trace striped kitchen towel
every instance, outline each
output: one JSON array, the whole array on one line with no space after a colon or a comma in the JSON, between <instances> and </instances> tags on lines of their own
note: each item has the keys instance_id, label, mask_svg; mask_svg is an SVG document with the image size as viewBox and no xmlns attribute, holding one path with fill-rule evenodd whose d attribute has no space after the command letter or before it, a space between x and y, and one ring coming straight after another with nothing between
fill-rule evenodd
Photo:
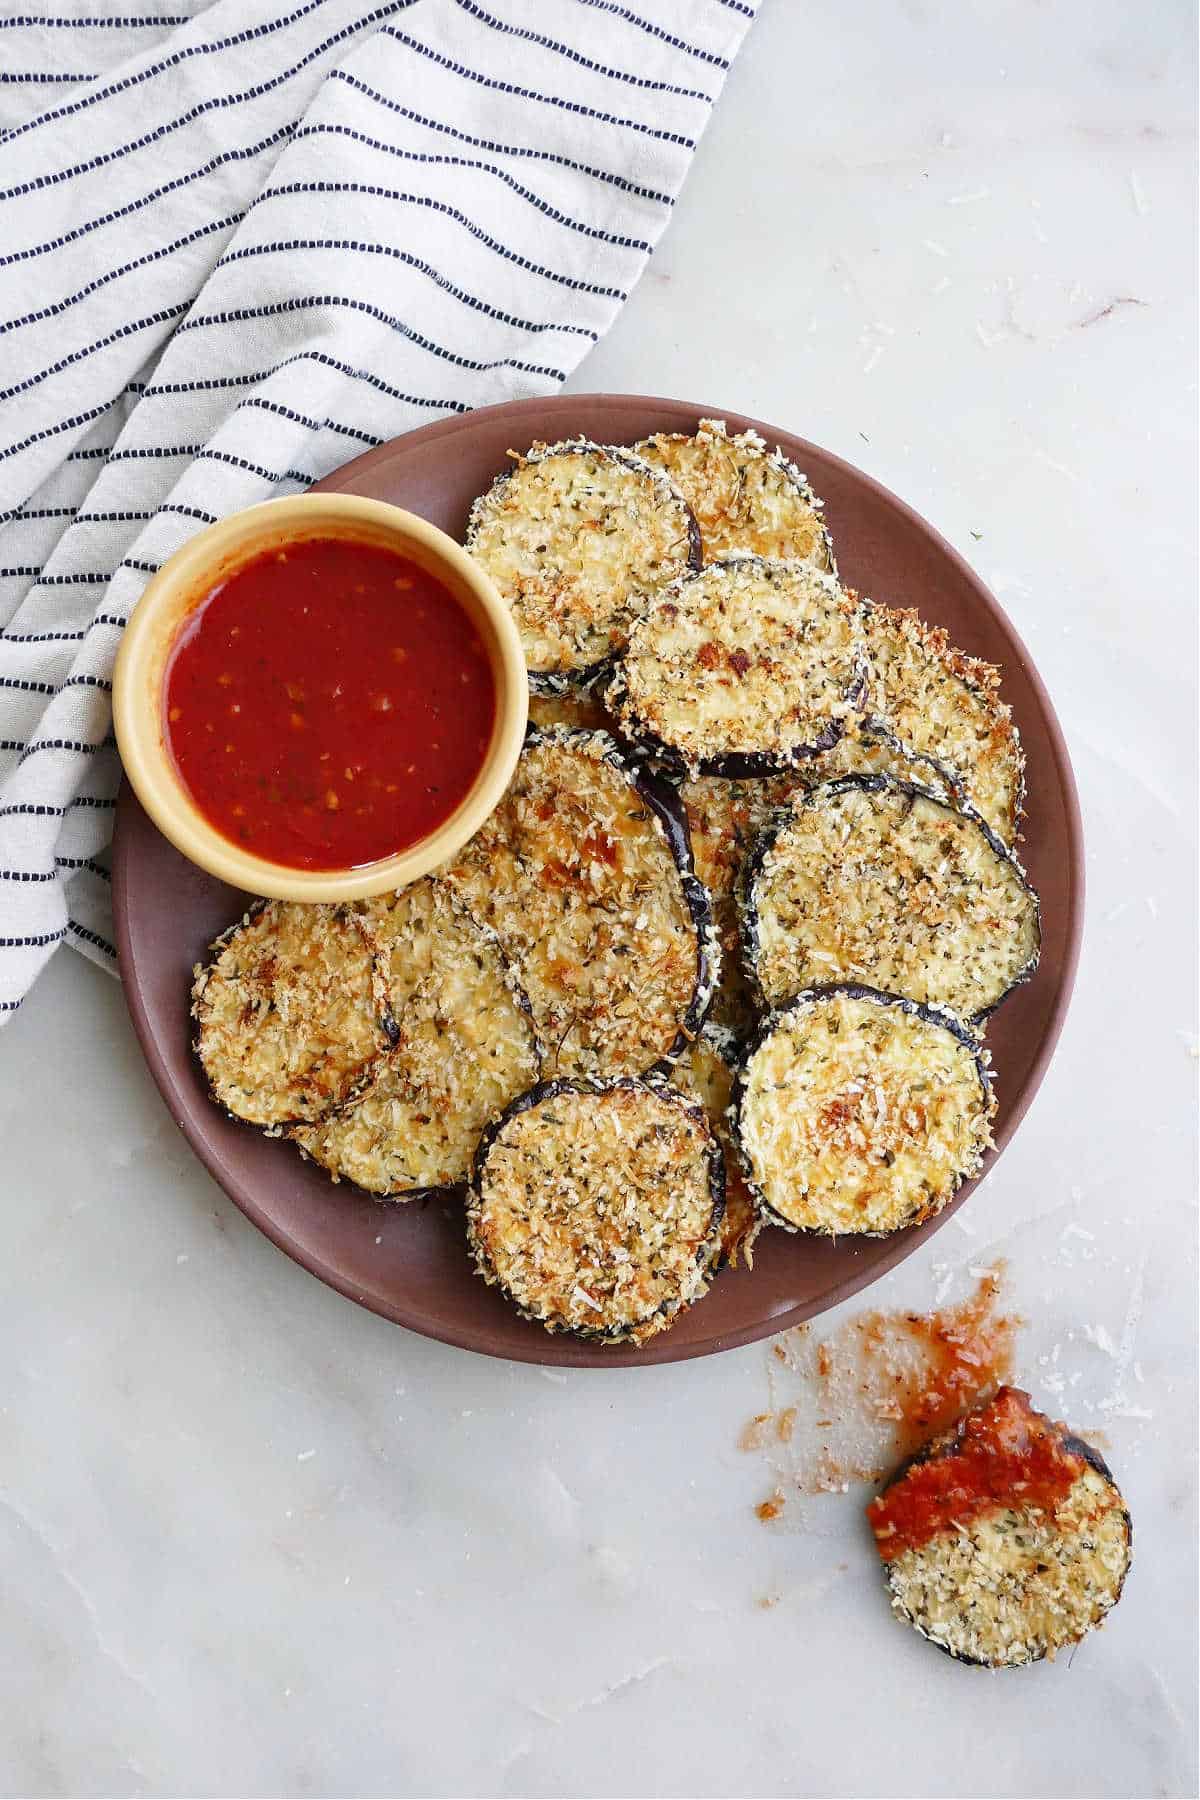
<instances>
[{"instance_id":1,"label":"striped kitchen towel","mask_svg":"<svg viewBox=\"0 0 1200 1800\"><path fill-rule=\"evenodd\" d=\"M658 239L757 0L122 0L50 0L46 12L0 14L0 1020L14 1011L55 946L65 941L113 967L106 853L119 774L111 729L110 676L123 625L148 576L194 531L237 508L301 488L374 443L440 415L557 388L612 321Z\"/></svg>"}]
</instances>

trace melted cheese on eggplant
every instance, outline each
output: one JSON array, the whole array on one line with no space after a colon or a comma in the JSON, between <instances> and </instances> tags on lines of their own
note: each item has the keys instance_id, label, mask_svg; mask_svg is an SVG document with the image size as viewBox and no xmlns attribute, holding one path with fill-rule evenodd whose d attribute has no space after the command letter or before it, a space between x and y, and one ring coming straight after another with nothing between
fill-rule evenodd
<instances>
[{"instance_id":1,"label":"melted cheese on eggplant","mask_svg":"<svg viewBox=\"0 0 1200 1800\"><path fill-rule=\"evenodd\" d=\"M477 925L438 882L428 878L391 896L366 903L362 912L375 941L398 1037L365 1093L319 1126L295 1128L291 1134L305 1155L325 1167L336 1182L342 1178L380 1197L465 1182L479 1137L486 1125L538 1078L539 1062L532 1023L493 935Z\"/></svg>"},{"instance_id":2,"label":"melted cheese on eggplant","mask_svg":"<svg viewBox=\"0 0 1200 1800\"><path fill-rule=\"evenodd\" d=\"M675 751L693 772L733 754L757 754L782 769L840 730L850 713L861 670L860 608L830 576L805 563L736 558L710 565L672 587L633 628L627 653L608 697L620 724L634 737L648 735Z\"/></svg>"},{"instance_id":3,"label":"melted cheese on eggplant","mask_svg":"<svg viewBox=\"0 0 1200 1800\"><path fill-rule=\"evenodd\" d=\"M619 762L613 740L603 733L569 733L557 728L529 740L505 798L445 874L474 916L494 929L529 998L549 1075L641 1073L673 1050L696 994L702 952L677 863L662 825Z\"/></svg>"},{"instance_id":4,"label":"melted cheese on eggplant","mask_svg":"<svg viewBox=\"0 0 1200 1800\"><path fill-rule=\"evenodd\" d=\"M829 784L798 798L757 866L747 901L747 931L756 978L764 1000L774 1006L813 984L855 981L974 1018L989 1011L1036 962L1039 943L1038 905L1018 866L979 822L917 789L890 783L881 787Z\"/></svg>"},{"instance_id":5,"label":"melted cheese on eggplant","mask_svg":"<svg viewBox=\"0 0 1200 1800\"><path fill-rule=\"evenodd\" d=\"M958 1657L997 1667L1020 1666L1078 1642L1116 1604L1130 1560L1130 1526L1119 1491L1098 1472L1086 1465L1054 1514L1019 1504L1003 1506L938 1534L919 1548L905 1550L886 1565L893 1609L904 1621Z\"/></svg>"},{"instance_id":6,"label":"melted cheese on eggplant","mask_svg":"<svg viewBox=\"0 0 1200 1800\"><path fill-rule=\"evenodd\" d=\"M738 549L773 558L797 558L832 572L834 565L832 547L817 500L802 473L777 449L769 454L762 436L752 430L730 437L722 420L701 420L696 435L658 434L635 446L639 455L664 470L687 500L700 528L704 561L714 561Z\"/></svg>"},{"instance_id":7,"label":"melted cheese on eggplant","mask_svg":"<svg viewBox=\"0 0 1200 1800\"><path fill-rule=\"evenodd\" d=\"M684 501L668 480L631 452L577 440L552 446L536 445L471 508L466 547L487 572L514 613L530 670L546 675L579 672L624 647L631 622L651 597L692 565L694 524Z\"/></svg>"},{"instance_id":8,"label":"melted cheese on eggplant","mask_svg":"<svg viewBox=\"0 0 1200 1800\"><path fill-rule=\"evenodd\" d=\"M701 1113L668 1088L635 1083L597 1090L550 1089L546 1097L514 1110L502 1123L482 1154L468 1211L468 1229L483 1279L502 1287L523 1313L554 1331L567 1330L613 1341L643 1342L670 1325L677 1312L703 1294L713 1274L720 1221L719 1181L714 1188L715 1144Z\"/></svg>"},{"instance_id":9,"label":"melted cheese on eggplant","mask_svg":"<svg viewBox=\"0 0 1200 1800\"><path fill-rule=\"evenodd\" d=\"M272 902L248 915L213 945L213 961L194 970L192 1014L197 1023L196 1050L217 1102L237 1117L276 1131L288 1122L318 1120L364 1083L377 1056L387 1048L386 1007L370 943L353 913L333 906Z\"/></svg>"},{"instance_id":10,"label":"melted cheese on eggplant","mask_svg":"<svg viewBox=\"0 0 1200 1800\"><path fill-rule=\"evenodd\" d=\"M1018 835L1024 788L1024 756L1009 707L999 697L1000 672L993 665L964 655L952 646L945 631L925 624L915 613L874 605L865 610L869 670L867 708L908 754L928 756L942 765L1005 843L1012 845Z\"/></svg>"},{"instance_id":11,"label":"melted cheese on eggplant","mask_svg":"<svg viewBox=\"0 0 1200 1800\"><path fill-rule=\"evenodd\" d=\"M963 1180L977 1172L988 1144L994 1101L979 1072L975 1052L948 1027L901 1005L845 994L807 997L778 1017L750 1055L739 1088L738 1139L751 1184L781 1222L794 1229L826 1234L885 1235L940 1211Z\"/></svg>"}]
</instances>

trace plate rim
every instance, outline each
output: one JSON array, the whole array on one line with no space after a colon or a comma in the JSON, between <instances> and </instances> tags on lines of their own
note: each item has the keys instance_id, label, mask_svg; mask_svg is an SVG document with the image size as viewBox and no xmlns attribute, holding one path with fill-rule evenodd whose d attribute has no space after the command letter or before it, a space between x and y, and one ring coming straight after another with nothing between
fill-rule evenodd
<instances>
[{"instance_id":1,"label":"plate rim","mask_svg":"<svg viewBox=\"0 0 1200 1800\"><path fill-rule=\"evenodd\" d=\"M341 465L306 491L351 491L364 472L385 461L398 443L428 442L474 428L480 420L554 412L636 405L675 417L692 431L700 418L724 419L736 431L754 429L768 441L781 436L839 470L933 543L1011 643L1042 714L1066 815L1065 867L1068 873L1064 954L1056 996L1022 1092L982 1170L936 1217L922 1226L922 1243L937 1232L987 1176L1018 1130L1039 1091L1058 1044L1074 992L1082 943L1086 893L1086 867L1081 806L1068 747L1053 701L1030 652L1003 607L969 563L923 515L859 466L803 437L734 410L644 394L604 392L527 397L446 417L397 435ZM226 1169L208 1139L196 1137L170 1104L174 1085L155 1041L150 1013L137 972L137 951L130 933L127 899L128 865L122 823L137 803L123 774L114 823L112 870L114 931L122 988L136 1038L154 1083L194 1154L232 1202L265 1237L311 1275L355 1303L405 1329L471 1354L541 1366L625 1369L688 1361L765 1340L832 1309L881 1279L916 1249L908 1232L899 1233L862 1271L855 1265L815 1305L803 1302L733 1330L673 1348L670 1331L638 1349L615 1348L598 1363L595 1348L558 1333L493 1350L416 1307L399 1308L363 1291L332 1264L310 1251L256 1201L254 1187Z\"/></svg>"}]
</instances>

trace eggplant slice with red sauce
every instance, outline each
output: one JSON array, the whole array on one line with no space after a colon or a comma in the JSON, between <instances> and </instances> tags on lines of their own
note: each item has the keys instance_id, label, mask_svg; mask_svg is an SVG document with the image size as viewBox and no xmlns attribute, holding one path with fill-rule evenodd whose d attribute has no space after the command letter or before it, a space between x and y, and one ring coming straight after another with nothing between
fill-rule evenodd
<instances>
[{"instance_id":1,"label":"eggplant slice with red sauce","mask_svg":"<svg viewBox=\"0 0 1200 1800\"><path fill-rule=\"evenodd\" d=\"M467 1236L479 1275L503 1290L522 1315L552 1332L566 1331L601 1344L645 1343L708 1289L720 1255L725 1179L721 1151L701 1106L661 1079L624 1078L608 1082L556 1081L540 1084L519 1099L485 1132L477 1153L467 1209Z\"/></svg>"},{"instance_id":2,"label":"eggplant slice with red sauce","mask_svg":"<svg viewBox=\"0 0 1200 1800\"><path fill-rule=\"evenodd\" d=\"M867 1509L896 1615L958 1661L995 1669L1027 1665L1078 1643L1118 1602L1132 1557L1132 1523L1108 1465L1095 1449L1034 1409L1023 1391L1005 1386L906 1464Z\"/></svg>"}]
</instances>

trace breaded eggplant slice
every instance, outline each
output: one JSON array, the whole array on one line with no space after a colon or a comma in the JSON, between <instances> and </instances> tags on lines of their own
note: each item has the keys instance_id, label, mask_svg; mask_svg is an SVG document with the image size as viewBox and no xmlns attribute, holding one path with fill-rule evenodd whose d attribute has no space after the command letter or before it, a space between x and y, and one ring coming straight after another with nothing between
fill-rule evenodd
<instances>
[{"instance_id":1,"label":"breaded eggplant slice","mask_svg":"<svg viewBox=\"0 0 1200 1800\"><path fill-rule=\"evenodd\" d=\"M1026 1393L1006 1386L917 1454L867 1508L896 1615L957 1660L991 1668L1027 1665L1076 1643L1103 1619L1119 1599L1132 1558L1132 1525L1125 1503L1103 1458L1088 1444L1034 1409Z\"/></svg>"},{"instance_id":2,"label":"breaded eggplant slice","mask_svg":"<svg viewBox=\"0 0 1200 1800\"><path fill-rule=\"evenodd\" d=\"M962 801L943 771L927 758L907 758L886 740L874 736L860 723L851 722L837 745L784 775L737 779L708 775L684 778L680 791L687 817L696 874L709 890L721 953L721 976L711 1004L709 1019L743 1037L749 1034L761 1009L743 962L738 900L746 864L762 834L791 799L805 787L854 772L895 774L931 790L952 805Z\"/></svg>"},{"instance_id":3,"label":"breaded eggplant slice","mask_svg":"<svg viewBox=\"0 0 1200 1800\"><path fill-rule=\"evenodd\" d=\"M350 908L274 901L253 908L211 945L208 965L195 965L191 1011L197 1027L194 1047L215 1100L233 1116L276 1132L292 1122L315 1122L350 1099L371 1078L374 1063L393 1041L394 1029L372 943L355 913Z\"/></svg>"},{"instance_id":4,"label":"breaded eggplant slice","mask_svg":"<svg viewBox=\"0 0 1200 1800\"><path fill-rule=\"evenodd\" d=\"M872 729L869 723L861 719L849 721L843 735L831 749L805 763L798 772L801 781L808 786L850 775L887 775L921 786L949 804L962 809L969 804L965 791L952 773L929 756L904 753L891 736Z\"/></svg>"},{"instance_id":5,"label":"breaded eggplant slice","mask_svg":"<svg viewBox=\"0 0 1200 1800\"><path fill-rule=\"evenodd\" d=\"M765 1006L778 1006L794 994L817 983L857 982L947 1009L976 1025L1036 969L1040 950L1039 904L1017 860L975 811L958 811L921 787L885 776L850 776L800 793L765 832L747 866L740 903L744 956Z\"/></svg>"},{"instance_id":6,"label":"breaded eggplant slice","mask_svg":"<svg viewBox=\"0 0 1200 1800\"><path fill-rule=\"evenodd\" d=\"M548 1075L610 1076L641 1073L679 1053L701 1028L720 962L707 893L693 873L686 823L676 791L629 759L609 735L556 728L530 732L512 782L502 801L445 874L474 917L493 928L529 999Z\"/></svg>"},{"instance_id":7,"label":"breaded eggplant slice","mask_svg":"<svg viewBox=\"0 0 1200 1800\"><path fill-rule=\"evenodd\" d=\"M679 791L686 813L696 874L709 891L721 954L721 973L710 1011L710 1019L744 1037L753 1026L759 1009L742 961L737 898L744 865L764 829L801 786L800 771L784 775L737 780L714 776L686 777Z\"/></svg>"},{"instance_id":8,"label":"breaded eggplant slice","mask_svg":"<svg viewBox=\"0 0 1200 1800\"><path fill-rule=\"evenodd\" d=\"M1000 672L994 665L965 655L952 646L946 632L923 622L915 612L868 604L865 611L868 676L866 708L871 727L881 736L890 736L905 755L929 757L941 765L1000 838L1010 846L1017 841L1024 805L1025 759L1011 711L999 696Z\"/></svg>"},{"instance_id":9,"label":"breaded eggplant slice","mask_svg":"<svg viewBox=\"0 0 1200 1800\"><path fill-rule=\"evenodd\" d=\"M537 443L523 456L510 452L515 461L471 507L465 546L491 577L512 611L520 632L533 687L545 690L583 682L625 645L631 623L659 591L700 562L699 531L686 502L666 476L626 448L601 446L581 438L550 445Z\"/></svg>"},{"instance_id":10,"label":"breaded eggplant slice","mask_svg":"<svg viewBox=\"0 0 1200 1800\"><path fill-rule=\"evenodd\" d=\"M699 526L704 560L710 563L738 550L772 558L798 558L827 571L836 572L833 548L822 514L822 506L798 468L777 448L769 453L764 439L752 429L730 437L723 421L702 418L695 434L660 433L636 445L637 453L672 478L692 510Z\"/></svg>"},{"instance_id":11,"label":"breaded eggplant slice","mask_svg":"<svg viewBox=\"0 0 1200 1800\"><path fill-rule=\"evenodd\" d=\"M467 1209L468 1239L479 1275L503 1290L524 1316L547 1328L606 1343L645 1343L706 1291L718 1262L723 1206L722 1154L702 1109L664 1081L626 1078L611 1082L548 1082L523 1095L485 1132L477 1154Z\"/></svg>"},{"instance_id":12,"label":"breaded eggplant slice","mask_svg":"<svg viewBox=\"0 0 1200 1800\"><path fill-rule=\"evenodd\" d=\"M829 748L839 739L862 694L864 670L860 604L827 574L806 563L737 556L712 564L673 585L633 628L627 650L608 690L607 702L622 730L689 772L741 777L780 773Z\"/></svg>"},{"instance_id":13,"label":"breaded eggplant slice","mask_svg":"<svg viewBox=\"0 0 1200 1800\"><path fill-rule=\"evenodd\" d=\"M709 1022L673 1067L672 1078L681 1091L702 1104L723 1154L725 1177L725 1204L721 1234L720 1267L737 1267L740 1257L750 1269L753 1265L753 1244L765 1224L743 1175L731 1129L730 1107L739 1048L733 1034Z\"/></svg>"},{"instance_id":14,"label":"breaded eggplant slice","mask_svg":"<svg viewBox=\"0 0 1200 1800\"><path fill-rule=\"evenodd\" d=\"M983 1051L968 1029L950 1014L854 984L808 989L764 1021L737 1076L734 1130L751 1190L776 1222L791 1230L826 1235L885 1236L939 1213L963 1181L978 1173L989 1142L995 1105Z\"/></svg>"},{"instance_id":15,"label":"breaded eggplant slice","mask_svg":"<svg viewBox=\"0 0 1200 1800\"><path fill-rule=\"evenodd\" d=\"M316 1126L293 1127L290 1134L305 1155L324 1167L336 1182L343 1179L376 1197L409 1198L429 1190L466 1183L481 1131L511 1100L537 1080L541 1064L529 1008L493 933L478 924L440 881L428 877L399 892L365 903L362 913L375 942L398 1039L362 1095Z\"/></svg>"}]
</instances>

